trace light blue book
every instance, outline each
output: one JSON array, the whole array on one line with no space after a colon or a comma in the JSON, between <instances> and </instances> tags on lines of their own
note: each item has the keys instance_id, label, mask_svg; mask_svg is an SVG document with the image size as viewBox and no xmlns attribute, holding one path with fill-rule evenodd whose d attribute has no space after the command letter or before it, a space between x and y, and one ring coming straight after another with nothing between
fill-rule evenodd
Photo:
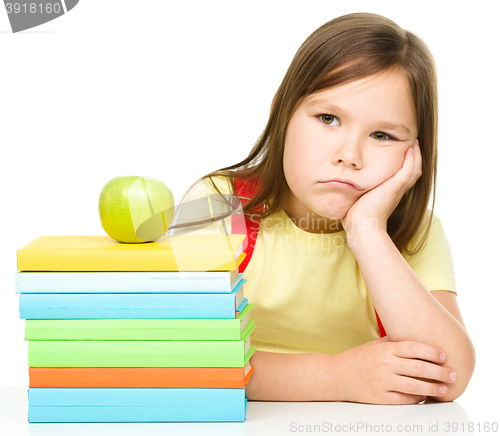
<instances>
[{"instance_id":1,"label":"light blue book","mask_svg":"<svg viewBox=\"0 0 500 436\"><path fill-rule=\"evenodd\" d=\"M234 319L244 308L249 301L244 297L242 287L246 280L242 278L231 293L195 294L175 294L171 293L159 294L154 293L150 294L19 294L20 319L159 319L163 318L180 319L225 318Z\"/></svg>"},{"instance_id":2,"label":"light blue book","mask_svg":"<svg viewBox=\"0 0 500 436\"><path fill-rule=\"evenodd\" d=\"M243 277L243 273L238 273L237 269L231 272L219 272L215 271L203 272L25 272L17 271L15 275L15 289L17 294L24 293L230 293Z\"/></svg>"},{"instance_id":3,"label":"light blue book","mask_svg":"<svg viewBox=\"0 0 500 436\"><path fill-rule=\"evenodd\" d=\"M28 393L29 406L28 419L29 423L96 422L244 422L246 417L247 400L245 396L245 389L205 389L189 388L179 389L157 388L153 389L125 388L108 389L102 388L97 389L89 388L29 388Z\"/></svg>"}]
</instances>

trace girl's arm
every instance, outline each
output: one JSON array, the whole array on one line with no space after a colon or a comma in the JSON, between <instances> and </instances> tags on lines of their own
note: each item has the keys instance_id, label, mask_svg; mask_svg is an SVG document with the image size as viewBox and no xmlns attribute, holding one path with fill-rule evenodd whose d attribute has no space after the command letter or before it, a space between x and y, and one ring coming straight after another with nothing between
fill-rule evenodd
<instances>
[{"instance_id":1,"label":"girl's arm","mask_svg":"<svg viewBox=\"0 0 500 436\"><path fill-rule=\"evenodd\" d=\"M435 297L428 291L400 253L384 229L361 229L351 228L348 233L348 239L358 241L350 247L358 263L374 305L386 331L389 340L393 342L412 341L433 345L443 350L446 355L446 365L457 373L456 382L448 384L446 394L441 397L430 397L438 401L452 401L463 393L473 373L475 364L475 351L464 325L453 293L440 291Z\"/></svg>"},{"instance_id":2,"label":"girl's arm","mask_svg":"<svg viewBox=\"0 0 500 436\"><path fill-rule=\"evenodd\" d=\"M335 355L316 353L306 353L296 354L267 352L256 350L249 361L254 371L246 387L245 393L248 400L265 401L339 401L339 396L336 388L338 383L334 360Z\"/></svg>"},{"instance_id":3,"label":"girl's arm","mask_svg":"<svg viewBox=\"0 0 500 436\"><path fill-rule=\"evenodd\" d=\"M294 354L256 351L250 360L254 371L246 388L246 396L249 400L260 401L347 401L374 404L415 404L424 400L421 394L439 396L439 383L448 379L450 369L439 365L444 362L440 359L441 350L432 346L415 342L407 342L391 343L385 337L347 350L337 354L310 353ZM412 380L404 375L420 378L418 386L408 386L407 380Z\"/></svg>"},{"instance_id":4,"label":"girl's arm","mask_svg":"<svg viewBox=\"0 0 500 436\"><path fill-rule=\"evenodd\" d=\"M405 192L411 188L422 175L422 157L418 139L406 151L402 167L391 177L373 189L363 194L351 207L342 221L352 253L356 258L375 307L390 340L397 344L401 341L414 341L435 346L442 349L446 355L446 365L457 372L456 381L443 387L448 390L444 397L432 398L439 401L452 401L463 393L472 375L475 364L475 355L474 348L465 328L457 319L459 311L454 298L441 296L441 303L430 293L397 249L387 232L387 221L399 203ZM405 377L408 389L413 390L422 381ZM415 368L420 364L412 362ZM375 228L370 224L377 223Z\"/></svg>"}]
</instances>

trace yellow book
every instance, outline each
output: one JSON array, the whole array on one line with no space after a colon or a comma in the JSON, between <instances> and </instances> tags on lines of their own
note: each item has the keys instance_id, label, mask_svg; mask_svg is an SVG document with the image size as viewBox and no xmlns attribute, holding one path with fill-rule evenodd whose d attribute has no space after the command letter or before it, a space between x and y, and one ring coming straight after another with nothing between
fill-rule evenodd
<instances>
[{"instance_id":1,"label":"yellow book","mask_svg":"<svg viewBox=\"0 0 500 436\"><path fill-rule=\"evenodd\" d=\"M136 244L119 243L106 236L42 236L16 252L18 271L234 271L246 255L242 250L242 245L246 235L242 234L232 234L230 235L190 235L166 236L155 242Z\"/></svg>"}]
</instances>

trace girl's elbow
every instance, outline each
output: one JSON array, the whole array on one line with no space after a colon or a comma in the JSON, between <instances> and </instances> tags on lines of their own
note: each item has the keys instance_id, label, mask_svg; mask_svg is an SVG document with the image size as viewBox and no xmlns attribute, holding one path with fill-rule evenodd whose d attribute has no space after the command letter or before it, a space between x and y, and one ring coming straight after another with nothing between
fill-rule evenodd
<instances>
[{"instance_id":1,"label":"girl's elbow","mask_svg":"<svg viewBox=\"0 0 500 436\"><path fill-rule=\"evenodd\" d=\"M464 392L471 379L475 369L476 361L476 355L474 346L472 342L468 336L467 349L464 354L465 354L464 359L464 364L462 370L461 369L462 375L462 380L460 393L455 397L457 398ZM457 379L458 382L458 376Z\"/></svg>"},{"instance_id":2,"label":"girl's elbow","mask_svg":"<svg viewBox=\"0 0 500 436\"><path fill-rule=\"evenodd\" d=\"M454 368L457 373L457 377L456 382L447 384L448 389L445 395L437 397L431 397L434 401L447 402L453 401L461 396L465 391L472 377L475 368L476 360L475 348L469 338L467 348L462 354L461 363L461 368Z\"/></svg>"}]
</instances>

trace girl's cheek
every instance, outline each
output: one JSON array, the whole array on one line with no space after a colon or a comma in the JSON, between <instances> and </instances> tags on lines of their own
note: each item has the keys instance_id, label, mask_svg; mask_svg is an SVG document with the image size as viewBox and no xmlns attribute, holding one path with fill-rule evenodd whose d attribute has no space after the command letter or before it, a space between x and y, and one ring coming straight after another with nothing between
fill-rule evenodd
<instances>
[{"instance_id":1,"label":"girl's cheek","mask_svg":"<svg viewBox=\"0 0 500 436\"><path fill-rule=\"evenodd\" d=\"M404 163L406 150L401 148L397 150L393 150L393 152L387 155L383 156L379 156L378 162L384 162L383 166L379 165L375 165L376 169L378 166L378 171L377 178L380 179L380 183L381 183L396 174L402 167Z\"/></svg>"}]
</instances>

